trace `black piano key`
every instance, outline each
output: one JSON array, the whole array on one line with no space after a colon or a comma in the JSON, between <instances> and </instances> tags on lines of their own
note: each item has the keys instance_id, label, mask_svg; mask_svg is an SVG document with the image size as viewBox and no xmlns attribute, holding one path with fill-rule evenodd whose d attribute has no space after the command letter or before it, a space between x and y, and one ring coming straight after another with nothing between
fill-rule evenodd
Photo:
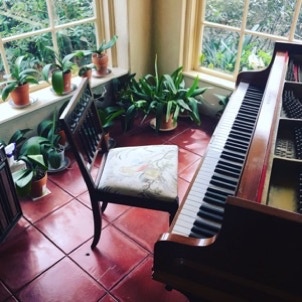
<instances>
[{"instance_id":1,"label":"black piano key","mask_svg":"<svg viewBox=\"0 0 302 302\"><path fill-rule=\"evenodd\" d=\"M224 150L222 153L223 155L233 157L235 156L236 158L244 160L245 158L245 154L233 152L227 151L229 150Z\"/></svg>"},{"instance_id":2,"label":"black piano key","mask_svg":"<svg viewBox=\"0 0 302 302\"><path fill-rule=\"evenodd\" d=\"M214 173L212 177L212 179L216 180L217 181L225 182L227 184L236 186L238 183L238 179L237 179L230 177L225 176L217 173Z\"/></svg>"},{"instance_id":3,"label":"black piano key","mask_svg":"<svg viewBox=\"0 0 302 302\"><path fill-rule=\"evenodd\" d=\"M231 192L235 193L236 189L236 185L228 183L224 181L221 181L214 178L213 177L210 181L210 185L211 184L215 186L229 190Z\"/></svg>"},{"instance_id":4,"label":"black piano key","mask_svg":"<svg viewBox=\"0 0 302 302\"><path fill-rule=\"evenodd\" d=\"M222 155L221 153L221 158L224 159L235 162L242 164L244 163L244 159L243 161L242 158L236 156L236 154L234 155L232 155L224 153Z\"/></svg>"},{"instance_id":5,"label":"black piano key","mask_svg":"<svg viewBox=\"0 0 302 302\"><path fill-rule=\"evenodd\" d=\"M236 138L228 138L226 142L226 146L230 144L231 144L243 147L244 148L247 150L249 146L249 143L247 142L243 142Z\"/></svg>"},{"instance_id":6,"label":"black piano key","mask_svg":"<svg viewBox=\"0 0 302 302\"><path fill-rule=\"evenodd\" d=\"M195 221L195 225L196 227L200 227L209 232L213 232L213 234L217 233L220 229L222 224L213 222L211 220L204 218L198 216Z\"/></svg>"},{"instance_id":7,"label":"black piano key","mask_svg":"<svg viewBox=\"0 0 302 302\"><path fill-rule=\"evenodd\" d=\"M249 139L245 136L237 133L233 131L232 130L229 134L229 137L232 138L238 139L242 141L249 142Z\"/></svg>"},{"instance_id":8,"label":"black piano key","mask_svg":"<svg viewBox=\"0 0 302 302\"><path fill-rule=\"evenodd\" d=\"M228 142L225 146L224 148L227 150L233 151L239 153L245 154L247 149L246 147L239 144L238 143Z\"/></svg>"},{"instance_id":9,"label":"black piano key","mask_svg":"<svg viewBox=\"0 0 302 302\"><path fill-rule=\"evenodd\" d=\"M240 172L241 174L241 169L242 169L241 165L237 165L233 163L230 163L221 161L215 166L220 169L225 170L233 174L235 174L239 176Z\"/></svg>"},{"instance_id":10,"label":"black piano key","mask_svg":"<svg viewBox=\"0 0 302 302\"><path fill-rule=\"evenodd\" d=\"M213 236L217 233L215 231L211 230L210 231L205 229L202 227L193 226L191 230L190 237L197 238L208 238Z\"/></svg>"},{"instance_id":11,"label":"black piano key","mask_svg":"<svg viewBox=\"0 0 302 302\"><path fill-rule=\"evenodd\" d=\"M219 223L223 220L223 216L220 214L214 213L210 211L209 212L206 208L202 208L198 213L198 216L202 218L211 219L211 220Z\"/></svg>"},{"instance_id":12,"label":"black piano key","mask_svg":"<svg viewBox=\"0 0 302 302\"><path fill-rule=\"evenodd\" d=\"M241 125L242 126L236 125L235 124L232 128L233 130L238 131L242 133L246 133L251 134L251 129L243 126Z\"/></svg>"},{"instance_id":13,"label":"black piano key","mask_svg":"<svg viewBox=\"0 0 302 302\"><path fill-rule=\"evenodd\" d=\"M226 177L230 176L229 177L237 178L239 176L240 172L234 173L226 169L221 169L220 167L216 167L214 171L216 173L220 173L218 174L225 175Z\"/></svg>"},{"instance_id":14,"label":"black piano key","mask_svg":"<svg viewBox=\"0 0 302 302\"><path fill-rule=\"evenodd\" d=\"M226 199L229 194L228 194L225 192L219 192L218 190L214 190L216 189L210 187L205 194L204 199L205 200L209 203L215 205L219 206L224 205Z\"/></svg>"}]
</instances>

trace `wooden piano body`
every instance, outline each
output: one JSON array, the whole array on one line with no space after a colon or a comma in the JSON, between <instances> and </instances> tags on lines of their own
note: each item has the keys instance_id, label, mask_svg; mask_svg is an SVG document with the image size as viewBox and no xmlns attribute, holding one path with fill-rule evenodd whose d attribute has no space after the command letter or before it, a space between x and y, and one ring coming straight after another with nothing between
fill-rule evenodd
<instances>
[{"instance_id":1,"label":"wooden piano body","mask_svg":"<svg viewBox=\"0 0 302 302\"><path fill-rule=\"evenodd\" d=\"M302 215L298 213L300 197L302 207L302 162L295 134L302 126L302 116L288 116L284 109L285 90L295 95L295 101L299 103L299 96L302 101L302 80L297 80L298 73L296 67L302 60L302 45L290 43L277 42L270 67L260 72L243 72L238 76L237 87L231 97L227 107L213 135L207 151L184 200L168 232L162 235L155 245L154 252L153 278L184 293L193 301L302 301ZM229 149L228 140L221 139L221 135L233 136L234 126L229 124L238 124L237 118L239 113L233 118L232 108L238 107L241 116L244 103L237 105L238 100L248 93L248 86L255 86L263 90L259 110L255 114L255 122L244 156L234 148L234 164L241 165L240 161L236 164L236 156L241 157L244 162L238 173L238 180L226 177L226 187L223 183L219 191L226 190L225 203L216 208L216 204L205 206L208 187L213 186L212 181L203 180L209 175L213 174L213 178L217 179L216 170L210 166L220 166L220 158L210 162L208 157L214 157L213 153L219 153L219 157L223 157L225 150L219 146L225 144ZM205 231L201 230L212 213L214 217ZM208 212L207 206L214 209L209 216L203 216L203 212ZM194 203L200 203L199 214L190 212L197 211ZM294 80L288 78L292 76L293 60L295 65L294 72ZM192 231L197 220L197 233ZM228 159L230 168L233 164L232 160ZM197 196L200 186L200 202ZM250 124L243 122L243 128ZM225 130L226 126L232 129ZM229 180L232 185L228 186Z\"/></svg>"}]
</instances>

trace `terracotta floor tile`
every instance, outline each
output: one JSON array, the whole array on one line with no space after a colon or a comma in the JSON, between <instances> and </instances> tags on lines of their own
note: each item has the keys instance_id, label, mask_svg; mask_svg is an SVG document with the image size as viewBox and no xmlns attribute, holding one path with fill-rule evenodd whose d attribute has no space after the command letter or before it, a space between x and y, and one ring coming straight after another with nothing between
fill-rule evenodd
<instances>
[{"instance_id":1,"label":"terracotta floor tile","mask_svg":"<svg viewBox=\"0 0 302 302\"><path fill-rule=\"evenodd\" d=\"M64 190L65 190L70 194L75 197L79 195L87 190L87 188L78 166L76 162L72 160L70 167L62 172L51 175L49 177L54 183Z\"/></svg>"},{"instance_id":2,"label":"terracotta floor tile","mask_svg":"<svg viewBox=\"0 0 302 302\"><path fill-rule=\"evenodd\" d=\"M8 233L6 237L3 240L0 246L1 249L1 245L8 241L14 240L12 239L17 236L22 232L24 232L26 228L27 228L31 225L22 215L18 221L11 229Z\"/></svg>"},{"instance_id":3,"label":"terracotta floor tile","mask_svg":"<svg viewBox=\"0 0 302 302\"><path fill-rule=\"evenodd\" d=\"M77 200L73 200L45 218L36 223L36 227L42 232L53 242L66 253L70 252L76 248L81 244L87 240L89 240L89 243L93 235L93 220L92 211L85 206Z\"/></svg>"},{"instance_id":4,"label":"terracotta floor tile","mask_svg":"<svg viewBox=\"0 0 302 302\"><path fill-rule=\"evenodd\" d=\"M125 205L121 205L110 203L109 203L103 215L104 220L109 221L107 222L112 222L126 211L130 209L130 207ZM89 199L89 194L90 193L86 192L77 197L77 199L88 207L91 208L90 197Z\"/></svg>"},{"instance_id":5,"label":"terracotta floor tile","mask_svg":"<svg viewBox=\"0 0 302 302\"><path fill-rule=\"evenodd\" d=\"M193 164L197 162L201 159L201 156L198 155L190 151L180 147L179 149L178 168L178 173L181 173L187 168Z\"/></svg>"},{"instance_id":6,"label":"terracotta floor tile","mask_svg":"<svg viewBox=\"0 0 302 302\"><path fill-rule=\"evenodd\" d=\"M0 250L1 267L0 274L0 280L12 291L16 291L36 277L51 266L53 265L65 255L34 227L29 227L17 236L1 245Z\"/></svg>"},{"instance_id":7,"label":"terracotta floor tile","mask_svg":"<svg viewBox=\"0 0 302 302\"><path fill-rule=\"evenodd\" d=\"M205 132L199 129L193 129L188 129L183 132L179 135L172 139L171 142L180 146L181 147L186 149L200 156L203 156L207 148L207 146L210 140L211 136Z\"/></svg>"},{"instance_id":8,"label":"terracotta floor tile","mask_svg":"<svg viewBox=\"0 0 302 302\"><path fill-rule=\"evenodd\" d=\"M199 159L188 166L183 170L179 173L179 176L185 180L189 182L191 182L197 170L202 159L200 156Z\"/></svg>"},{"instance_id":9,"label":"terracotta floor tile","mask_svg":"<svg viewBox=\"0 0 302 302\"><path fill-rule=\"evenodd\" d=\"M122 279L147 256L147 252L140 247L135 243L114 227L110 225L102 231L101 238L95 250L91 250L90 246L90 242L86 243L70 255L72 259L107 289L111 288Z\"/></svg>"},{"instance_id":10,"label":"terracotta floor tile","mask_svg":"<svg viewBox=\"0 0 302 302\"><path fill-rule=\"evenodd\" d=\"M21 205L24 216L32 223L33 223L43 218L49 214L70 201L73 197L67 193L51 181L49 179L47 186L51 193L39 199L34 201L31 199L26 199L21 201Z\"/></svg>"},{"instance_id":11,"label":"terracotta floor tile","mask_svg":"<svg viewBox=\"0 0 302 302\"><path fill-rule=\"evenodd\" d=\"M165 289L165 285L159 282L155 281L151 279L153 261L151 257L148 257L141 265L134 270L120 283L111 291L112 295L116 297L120 301L137 301L152 302L156 301L165 302L188 302L189 300L182 294L176 290L168 291Z\"/></svg>"},{"instance_id":12,"label":"terracotta floor tile","mask_svg":"<svg viewBox=\"0 0 302 302\"><path fill-rule=\"evenodd\" d=\"M82 270L73 262L69 258L65 258L57 264L45 272L18 293L17 297L21 302L42 301L60 301L69 302L96 301L104 296L106 292L104 288Z\"/></svg>"},{"instance_id":13,"label":"terracotta floor tile","mask_svg":"<svg viewBox=\"0 0 302 302\"><path fill-rule=\"evenodd\" d=\"M168 231L169 225L169 217L168 213L164 212L146 209L133 207L119 218L115 221L114 225L134 240L140 244L149 251L153 253L154 244L158 239L161 234Z\"/></svg>"},{"instance_id":14,"label":"terracotta floor tile","mask_svg":"<svg viewBox=\"0 0 302 302\"><path fill-rule=\"evenodd\" d=\"M190 183L183 179L179 177L178 180L178 190L179 202L179 206L183 203L185 195L189 187Z\"/></svg>"},{"instance_id":15,"label":"terracotta floor tile","mask_svg":"<svg viewBox=\"0 0 302 302\"><path fill-rule=\"evenodd\" d=\"M4 301L12 295L12 294L6 286L0 281L0 301Z\"/></svg>"},{"instance_id":16,"label":"terracotta floor tile","mask_svg":"<svg viewBox=\"0 0 302 302\"><path fill-rule=\"evenodd\" d=\"M120 302L112 296L113 295L108 294L107 295L98 301L99 302Z\"/></svg>"}]
</instances>

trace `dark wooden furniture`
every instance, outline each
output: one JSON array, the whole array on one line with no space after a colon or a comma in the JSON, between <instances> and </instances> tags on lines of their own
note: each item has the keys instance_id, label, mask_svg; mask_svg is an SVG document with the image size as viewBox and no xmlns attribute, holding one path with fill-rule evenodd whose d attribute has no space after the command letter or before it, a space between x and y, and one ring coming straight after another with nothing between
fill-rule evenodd
<instances>
[{"instance_id":1,"label":"dark wooden furniture","mask_svg":"<svg viewBox=\"0 0 302 302\"><path fill-rule=\"evenodd\" d=\"M265 70L258 72L244 72L238 76L236 89L233 93L226 109L214 133L204 158L187 193L184 203L179 209L168 232L162 235L155 245L154 256L153 278L181 291L193 300L220 301L302 301L301 271L302 267L302 217L300 213L302 204L302 169L300 135L302 128L302 74L300 70L302 66L302 45L278 42L275 46L272 62Z\"/></svg>"},{"instance_id":2,"label":"dark wooden furniture","mask_svg":"<svg viewBox=\"0 0 302 302\"><path fill-rule=\"evenodd\" d=\"M9 165L6 157L5 150L4 146L0 144L0 242L2 242L5 238L9 232L15 225L18 221L22 215L22 211L20 205L16 192L11 173Z\"/></svg>"},{"instance_id":3,"label":"dark wooden furniture","mask_svg":"<svg viewBox=\"0 0 302 302\"><path fill-rule=\"evenodd\" d=\"M66 133L67 138L87 186L90 196L94 222L94 238L92 244L92 249L96 246L99 240L101 232L101 222L100 203L102 203L101 211L104 211L108 203L115 203L169 212L171 222L178 208L177 181L178 153L178 147L174 145L157 145L113 148L109 150L98 114L96 105L87 78L83 80L60 117L60 121Z\"/></svg>"}]
</instances>

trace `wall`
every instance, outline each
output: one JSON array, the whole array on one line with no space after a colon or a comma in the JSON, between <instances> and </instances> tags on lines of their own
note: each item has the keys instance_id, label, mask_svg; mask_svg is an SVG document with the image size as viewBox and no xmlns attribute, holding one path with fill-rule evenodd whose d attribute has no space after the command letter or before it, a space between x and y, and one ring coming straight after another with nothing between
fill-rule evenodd
<instances>
[{"instance_id":1,"label":"wall","mask_svg":"<svg viewBox=\"0 0 302 302\"><path fill-rule=\"evenodd\" d=\"M157 54L159 73L169 73L171 72L181 65L181 50L182 40L183 20L182 16L183 12L183 0L155 0L153 10L154 10L153 17L154 23L152 37L154 48L154 55Z\"/></svg>"},{"instance_id":2,"label":"wall","mask_svg":"<svg viewBox=\"0 0 302 302\"><path fill-rule=\"evenodd\" d=\"M157 55L158 67L159 73L170 73L178 67L182 65L182 52L184 25L185 0L128 0L129 8L129 16L130 49L129 52L130 70L136 73L138 77L145 74L154 72L154 63L155 55ZM218 98L214 94L228 95L230 90L218 87L212 82L208 82L203 76L199 86L211 88L204 94L205 101L200 109L205 115L214 116L221 109ZM185 77L186 82L189 86L197 74L189 73Z\"/></svg>"},{"instance_id":3,"label":"wall","mask_svg":"<svg viewBox=\"0 0 302 302\"><path fill-rule=\"evenodd\" d=\"M131 72L135 72L139 77L147 73L153 73L155 56L157 55L159 72L169 72L177 68L180 64L180 51L182 26L183 0L132 0L128 0L128 10L130 47L129 51L130 63L130 68Z\"/></svg>"},{"instance_id":4,"label":"wall","mask_svg":"<svg viewBox=\"0 0 302 302\"><path fill-rule=\"evenodd\" d=\"M153 10L153 0L128 0L128 18L129 40L129 53L130 71L136 73L138 78L145 74L152 72L153 68L153 53L152 32L152 28L153 22L152 18Z\"/></svg>"}]
</instances>

